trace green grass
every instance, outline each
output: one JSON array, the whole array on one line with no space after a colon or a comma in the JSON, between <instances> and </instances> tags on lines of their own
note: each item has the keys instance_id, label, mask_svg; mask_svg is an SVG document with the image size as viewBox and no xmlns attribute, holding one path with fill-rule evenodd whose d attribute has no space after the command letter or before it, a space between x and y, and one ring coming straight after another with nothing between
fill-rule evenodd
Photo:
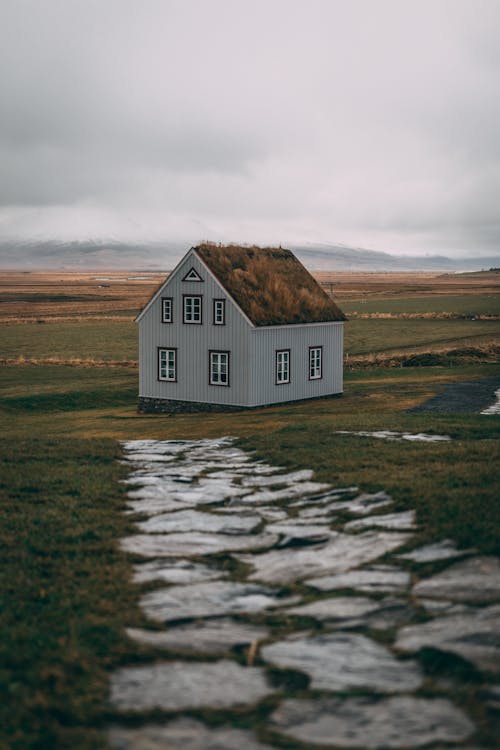
<instances>
[{"instance_id":1,"label":"green grass","mask_svg":"<svg viewBox=\"0 0 500 750\"><path fill-rule=\"evenodd\" d=\"M340 302L343 311L348 315L353 312L367 313L453 313L467 315L500 315L500 294L487 293L482 295L475 294L455 295L434 295L393 299L368 297L363 299L349 300Z\"/></svg>"},{"instance_id":2,"label":"green grass","mask_svg":"<svg viewBox=\"0 0 500 750\"><path fill-rule=\"evenodd\" d=\"M5 324L0 325L1 356L5 358L16 358L22 356L29 358L58 357L63 359L76 358L93 358L99 360L136 360L138 356L137 327L133 321L124 319L124 321L92 321L86 322Z\"/></svg>"},{"instance_id":3,"label":"green grass","mask_svg":"<svg viewBox=\"0 0 500 750\"><path fill-rule=\"evenodd\" d=\"M364 354L394 350L412 349L418 346L436 347L467 342L472 344L500 337L500 321L474 321L450 319L445 320L435 319L352 319L345 326L345 336L344 351L351 355Z\"/></svg>"},{"instance_id":4,"label":"green grass","mask_svg":"<svg viewBox=\"0 0 500 750\"><path fill-rule=\"evenodd\" d=\"M2 506L0 585L2 604L0 615L0 747L11 750L66 748L73 750L94 750L103 746L98 730L106 704L109 668L134 657L123 631L123 624L140 620L136 602L136 592L129 582L129 563L116 547L116 540L126 532L128 522L121 512L124 490L119 481L124 472L118 461L120 450L116 441L48 438L12 439L5 437L0 441L0 501Z\"/></svg>"},{"instance_id":5,"label":"green grass","mask_svg":"<svg viewBox=\"0 0 500 750\"><path fill-rule=\"evenodd\" d=\"M339 485L357 484L366 490L388 490L400 509L416 508L421 541L448 537L486 553L500 553L500 526L497 482L499 417L408 413L407 409L434 395L446 382L500 374L498 364L470 366L368 370L346 373L344 397L238 413L170 416L136 414L137 370L127 367L83 369L65 366L0 366L0 500L3 520L0 529L0 589L3 593L0 614L0 748L7 750L93 750L103 746L100 731L108 721L106 701L109 672L119 664L156 656L151 650L143 652L124 638L124 626L143 624L137 605L138 590L130 584L129 562L115 544L127 531L129 521L122 511L124 488L118 481L124 476L117 439L136 438L176 439L238 435L246 448L281 466L312 468L320 479ZM135 324L102 322L2 326L2 356L46 357L50 356L124 360L136 358ZM498 332L498 325L467 321L358 321L347 324L347 351L374 351ZM452 435L453 442L440 444L390 443L380 440L334 434L339 429L355 430L388 429L432 432Z\"/></svg>"}]
</instances>

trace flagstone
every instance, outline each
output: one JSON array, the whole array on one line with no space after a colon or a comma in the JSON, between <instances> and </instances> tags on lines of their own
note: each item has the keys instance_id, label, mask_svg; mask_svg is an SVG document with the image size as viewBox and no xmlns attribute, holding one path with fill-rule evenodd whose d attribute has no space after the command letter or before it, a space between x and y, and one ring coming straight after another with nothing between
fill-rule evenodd
<instances>
[{"instance_id":1,"label":"flagstone","mask_svg":"<svg viewBox=\"0 0 500 750\"><path fill-rule=\"evenodd\" d=\"M402 569L386 565L378 565L335 575L316 578L305 580L305 584L321 591L329 591L339 589L354 589L359 592L368 593L388 592L397 593L405 591L410 584L410 574Z\"/></svg>"},{"instance_id":2,"label":"flagstone","mask_svg":"<svg viewBox=\"0 0 500 750\"><path fill-rule=\"evenodd\" d=\"M271 715L271 726L286 736L307 744L333 746L340 748L362 748L366 750L417 748L439 742L464 742L474 731L474 726L467 716L447 699L441 698L430 699L407 696L396 696L380 700L372 697L328 698L313 700L285 700Z\"/></svg>"},{"instance_id":3,"label":"flagstone","mask_svg":"<svg viewBox=\"0 0 500 750\"><path fill-rule=\"evenodd\" d=\"M107 731L107 739L112 750L272 750L271 746L258 742L253 733L249 731L227 727L208 727L193 719L181 718L166 725L150 724L138 728L112 727Z\"/></svg>"},{"instance_id":4,"label":"flagstone","mask_svg":"<svg viewBox=\"0 0 500 750\"><path fill-rule=\"evenodd\" d=\"M420 581L413 589L414 595L426 598L434 598L465 602L491 602L500 601L500 560L496 557L481 556L472 558L453 564L440 573Z\"/></svg>"},{"instance_id":5,"label":"flagstone","mask_svg":"<svg viewBox=\"0 0 500 750\"><path fill-rule=\"evenodd\" d=\"M372 561L406 543L409 538L408 534L397 532L369 531L354 535L331 531L332 538L326 544L318 545L313 548L289 548L273 550L256 555L241 554L236 556L240 561L253 566L254 572L249 576L250 580L260 580L275 583L285 583L317 576L342 573Z\"/></svg>"},{"instance_id":6,"label":"flagstone","mask_svg":"<svg viewBox=\"0 0 500 750\"><path fill-rule=\"evenodd\" d=\"M456 614L437 618L426 623L406 627L399 631L395 645L395 648L401 651L413 653L425 647L430 647L455 654L471 662L480 670L490 672L500 671L500 605L483 608L477 608L461 614Z\"/></svg>"},{"instance_id":7,"label":"flagstone","mask_svg":"<svg viewBox=\"0 0 500 750\"><path fill-rule=\"evenodd\" d=\"M179 619L227 615L236 613L259 612L270 607L285 606L297 602L297 597L278 598L277 593L274 589L254 584L219 581L158 589L144 594L140 600L140 605L148 617L153 620L162 622Z\"/></svg>"},{"instance_id":8,"label":"flagstone","mask_svg":"<svg viewBox=\"0 0 500 750\"><path fill-rule=\"evenodd\" d=\"M110 695L110 703L120 712L142 712L156 709L175 710L204 707L218 709L255 704L273 691L268 686L262 669L254 667L243 667L233 661L224 660L216 662L201 662L177 661L122 668L111 674Z\"/></svg>"},{"instance_id":9,"label":"flagstone","mask_svg":"<svg viewBox=\"0 0 500 750\"><path fill-rule=\"evenodd\" d=\"M363 635L352 633L331 633L308 637L292 635L288 638L266 646L261 649L261 658L277 667L297 670L305 673L311 678L310 689L341 691L356 689L371 689L383 693L393 693L413 691L419 688L423 680L419 666L415 663L407 660L401 661L395 658L388 649Z\"/></svg>"},{"instance_id":10,"label":"flagstone","mask_svg":"<svg viewBox=\"0 0 500 750\"><path fill-rule=\"evenodd\" d=\"M270 534L242 535L234 535L197 532L185 533L159 534L137 534L123 538L120 542L121 549L130 553L146 557L165 557L196 556L244 550L268 548L274 546L280 537Z\"/></svg>"}]
</instances>

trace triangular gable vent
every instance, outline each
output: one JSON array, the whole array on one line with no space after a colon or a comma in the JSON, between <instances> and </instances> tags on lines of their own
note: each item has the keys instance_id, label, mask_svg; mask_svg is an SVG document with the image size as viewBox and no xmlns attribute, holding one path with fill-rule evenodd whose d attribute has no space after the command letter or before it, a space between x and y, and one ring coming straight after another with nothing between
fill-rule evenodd
<instances>
[{"instance_id":1,"label":"triangular gable vent","mask_svg":"<svg viewBox=\"0 0 500 750\"><path fill-rule=\"evenodd\" d=\"M191 281L202 282L203 280L198 273L192 266L191 268L181 281Z\"/></svg>"}]
</instances>

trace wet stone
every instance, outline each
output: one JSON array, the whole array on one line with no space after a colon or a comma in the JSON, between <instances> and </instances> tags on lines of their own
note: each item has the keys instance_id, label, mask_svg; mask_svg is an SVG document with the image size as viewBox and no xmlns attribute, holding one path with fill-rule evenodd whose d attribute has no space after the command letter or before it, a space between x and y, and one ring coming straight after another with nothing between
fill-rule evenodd
<instances>
[{"instance_id":1,"label":"wet stone","mask_svg":"<svg viewBox=\"0 0 500 750\"><path fill-rule=\"evenodd\" d=\"M241 481L241 485L248 487L263 487L276 485L291 484L307 481L311 479L313 475L313 470L301 470L285 474L274 473L267 476L263 475L249 476L244 477Z\"/></svg>"},{"instance_id":2,"label":"wet stone","mask_svg":"<svg viewBox=\"0 0 500 750\"><path fill-rule=\"evenodd\" d=\"M364 593L400 593L406 590L410 582L410 576L408 572L396 567L385 565L381 565L350 571L345 573L306 580L305 584L321 591L328 591L340 589L352 589Z\"/></svg>"},{"instance_id":3,"label":"wet stone","mask_svg":"<svg viewBox=\"0 0 500 750\"><path fill-rule=\"evenodd\" d=\"M196 556L214 554L225 552L267 548L273 546L278 540L278 536L269 534L243 535L234 536L223 534L197 532L187 533L157 534L139 534L126 537L120 541L120 548L126 552L146 557L167 557Z\"/></svg>"},{"instance_id":4,"label":"wet stone","mask_svg":"<svg viewBox=\"0 0 500 750\"><path fill-rule=\"evenodd\" d=\"M145 583L157 580L167 583L174 584L188 584L220 579L227 577L227 573L223 571L200 563L196 563L189 560L154 560L150 562L138 564L134 566L133 583Z\"/></svg>"},{"instance_id":5,"label":"wet stone","mask_svg":"<svg viewBox=\"0 0 500 750\"><path fill-rule=\"evenodd\" d=\"M128 636L139 643L157 648L164 649L180 654L199 653L214 655L222 655L235 646L247 645L253 642L265 639L269 636L269 629L226 618L222 618L181 626L173 627L163 631L156 631L132 628L127 629Z\"/></svg>"},{"instance_id":6,"label":"wet stone","mask_svg":"<svg viewBox=\"0 0 500 750\"><path fill-rule=\"evenodd\" d=\"M272 750L270 746L260 743L251 732L237 729L221 727L210 728L195 720L182 718L165 725L151 724L138 728L113 727L108 730L107 736L108 742L112 750Z\"/></svg>"},{"instance_id":7,"label":"wet stone","mask_svg":"<svg viewBox=\"0 0 500 750\"><path fill-rule=\"evenodd\" d=\"M474 552L474 550L458 550L452 540L443 540L442 541L424 546L403 554L398 555L398 558L411 561L418 563L422 563L435 562L460 556Z\"/></svg>"},{"instance_id":8,"label":"wet stone","mask_svg":"<svg viewBox=\"0 0 500 750\"><path fill-rule=\"evenodd\" d=\"M393 502L392 497L383 491L375 493L363 493L350 500L333 502L328 506L328 510L335 512L341 510L356 515L367 515L380 508L385 507Z\"/></svg>"},{"instance_id":9,"label":"wet stone","mask_svg":"<svg viewBox=\"0 0 500 750\"><path fill-rule=\"evenodd\" d=\"M355 435L363 437L369 437L391 441L429 442L433 443L440 442L447 442L451 440L451 437L446 435L439 435L420 433L398 432L386 430L382 430L378 431L334 431L338 434Z\"/></svg>"},{"instance_id":10,"label":"wet stone","mask_svg":"<svg viewBox=\"0 0 500 750\"><path fill-rule=\"evenodd\" d=\"M319 600L287 609L285 614L306 617L310 617L325 623L354 618L359 622L364 615L377 610L379 606L378 602L364 597L333 597Z\"/></svg>"},{"instance_id":11,"label":"wet stone","mask_svg":"<svg viewBox=\"0 0 500 750\"><path fill-rule=\"evenodd\" d=\"M426 598L435 598L456 601L473 602L477 601L486 602L500 601L500 563L497 557L475 557L452 565L442 572L429 578L421 580L413 589L414 595Z\"/></svg>"},{"instance_id":12,"label":"wet stone","mask_svg":"<svg viewBox=\"0 0 500 750\"><path fill-rule=\"evenodd\" d=\"M305 524L297 524L292 520L285 522L272 523L267 525L266 530L271 533L275 533L285 537L286 541L296 540L325 541L331 536L329 529L323 525Z\"/></svg>"},{"instance_id":13,"label":"wet stone","mask_svg":"<svg viewBox=\"0 0 500 750\"><path fill-rule=\"evenodd\" d=\"M312 689L340 691L362 688L375 690L384 693L396 693L416 690L422 684L422 676L418 665L409 661L398 661L387 649L362 635L351 633L333 633L310 637L294 636L261 648L261 655L264 660L278 667L298 670L310 676Z\"/></svg>"},{"instance_id":14,"label":"wet stone","mask_svg":"<svg viewBox=\"0 0 500 750\"><path fill-rule=\"evenodd\" d=\"M294 603L297 598L289 598L279 599L275 591L269 588L254 584L250 584L230 582L211 582L182 586L175 586L149 592L141 598L140 605L151 620L163 622L178 619L217 616L238 613L260 612L268 608Z\"/></svg>"},{"instance_id":15,"label":"wet stone","mask_svg":"<svg viewBox=\"0 0 500 750\"><path fill-rule=\"evenodd\" d=\"M262 522L260 516L248 514L228 517L211 513L206 513L194 510L185 510L177 512L157 515L147 520L136 524L143 533L201 532L211 532L227 534L249 534Z\"/></svg>"},{"instance_id":16,"label":"wet stone","mask_svg":"<svg viewBox=\"0 0 500 750\"><path fill-rule=\"evenodd\" d=\"M403 628L398 635L395 647L401 651L413 653L425 647L432 647L447 652L453 653L471 662L480 670L490 672L500 671L500 605L483 608L479 608L462 614L452 615L435 619L426 623Z\"/></svg>"},{"instance_id":17,"label":"wet stone","mask_svg":"<svg viewBox=\"0 0 500 750\"><path fill-rule=\"evenodd\" d=\"M177 710L189 708L207 707L218 709L252 704L262 699L272 691L267 685L263 670L253 667L242 667L229 659L213 663L173 661L137 667L125 667L114 672L111 677L110 701L117 710L123 712L138 712L156 709Z\"/></svg>"},{"instance_id":18,"label":"wet stone","mask_svg":"<svg viewBox=\"0 0 500 750\"><path fill-rule=\"evenodd\" d=\"M404 696L381 699L355 697L343 699L297 700L285 700L271 716L271 726L287 736L307 744L333 746L341 748L362 748L366 750L416 748L439 742L462 742L474 732L474 727L468 718L447 699L427 699Z\"/></svg>"},{"instance_id":19,"label":"wet stone","mask_svg":"<svg viewBox=\"0 0 500 750\"><path fill-rule=\"evenodd\" d=\"M320 491L329 487L330 485L304 481L304 482L293 483L289 486L277 490L263 489L244 496L243 503L264 504L285 500L289 500L301 496L309 495Z\"/></svg>"},{"instance_id":20,"label":"wet stone","mask_svg":"<svg viewBox=\"0 0 500 750\"><path fill-rule=\"evenodd\" d=\"M381 532L370 531L354 535L331 532L332 539L324 545L318 545L313 548L290 548L274 550L253 556L249 555L237 555L238 560L253 566L254 571L249 580L261 580L271 582L285 583L312 577L346 572L351 569L372 561L406 543L409 535L397 532Z\"/></svg>"},{"instance_id":21,"label":"wet stone","mask_svg":"<svg viewBox=\"0 0 500 750\"><path fill-rule=\"evenodd\" d=\"M411 510L404 512L380 515L372 515L361 519L357 519L349 522L343 527L347 531L354 531L371 527L407 531L415 529L415 512Z\"/></svg>"}]
</instances>

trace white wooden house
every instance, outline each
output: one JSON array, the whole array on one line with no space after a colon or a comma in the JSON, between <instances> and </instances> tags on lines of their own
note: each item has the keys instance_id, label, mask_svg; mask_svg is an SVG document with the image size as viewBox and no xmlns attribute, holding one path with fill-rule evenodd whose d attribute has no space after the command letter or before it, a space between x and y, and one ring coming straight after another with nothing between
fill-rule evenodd
<instances>
[{"instance_id":1,"label":"white wooden house","mask_svg":"<svg viewBox=\"0 0 500 750\"><path fill-rule=\"evenodd\" d=\"M140 378L139 411L198 411L253 407L338 394L343 391L343 314L294 255L286 249L231 246L223 246L207 243L190 249L138 316Z\"/></svg>"}]
</instances>

